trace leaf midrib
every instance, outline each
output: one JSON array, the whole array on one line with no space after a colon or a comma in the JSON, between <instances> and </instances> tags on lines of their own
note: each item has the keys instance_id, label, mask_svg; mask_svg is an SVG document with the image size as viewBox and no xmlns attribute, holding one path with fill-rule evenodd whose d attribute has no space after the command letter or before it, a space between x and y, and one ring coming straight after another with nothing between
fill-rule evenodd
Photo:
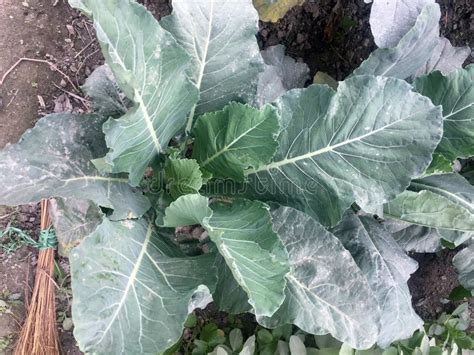
<instances>
[{"instance_id":1,"label":"leaf midrib","mask_svg":"<svg viewBox=\"0 0 474 355\"><path fill-rule=\"evenodd\" d=\"M293 164L301 160L309 159L309 158L333 151L337 148L354 142L359 141L370 136L386 129L400 122L405 120L414 114L408 116L377 129L361 136L350 139L331 146L327 146L323 148L313 152L309 152L305 154L294 157L290 159L284 159L280 161L271 163L263 166L258 169L251 169L246 171L245 174L246 176L267 170L290 164Z\"/></svg>"}]
</instances>

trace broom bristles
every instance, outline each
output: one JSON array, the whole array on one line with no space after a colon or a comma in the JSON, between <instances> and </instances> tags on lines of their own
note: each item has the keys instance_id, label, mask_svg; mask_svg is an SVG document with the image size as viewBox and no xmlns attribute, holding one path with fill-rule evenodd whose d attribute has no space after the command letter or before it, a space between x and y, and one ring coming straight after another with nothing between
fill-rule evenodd
<instances>
[{"instance_id":1,"label":"broom bristles","mask_svg":"<svg viewBox=\"0 0 474 355\"><path fill-rule=\"evenodd\" d=\"M54 248L48 248L39 251L34 288L28 310L27 318L22 328L14 354L17 355L55 355L60 354L59 336L57 327L56 314L55 284L53 279L54 275ZM41 230L47 230L51 224L48 208L48 201L44 199L41 203Z\"/></svg>"}]
</instances>

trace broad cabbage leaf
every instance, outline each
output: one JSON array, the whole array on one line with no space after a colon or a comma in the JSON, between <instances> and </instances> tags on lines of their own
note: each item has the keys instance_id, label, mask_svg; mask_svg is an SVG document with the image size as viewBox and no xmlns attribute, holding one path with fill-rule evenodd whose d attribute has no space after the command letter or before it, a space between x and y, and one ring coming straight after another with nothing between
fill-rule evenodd
<instances>
[{"instance_id":1,"label":"broad cabbage leaf","mask_svg":"<svg viewBox=\"0 0 474 355\"><path fill-rule=\"evenodd\" d=\"M181 335L188 313L188 305L194 293L203 285L212 290L216 281L215 272L211 272L216 255L208 254L196 257L186 257L174 246L165 242L155 229L154 223L144 218L136 220L129 220L114 222L105 219L99 228L70 253L73 292L73 318L75 326L74 334L82 351L89 353L115 354L132 353L159 353L174 344Z\"/></svg>"},{"instance_id":2,"label":"broad cabbage leaf","mask_svg":"<svg viewBox=\"0 0 474 355\"><path fill-rule=\"evenodd\" d=\"M474 187L460 175L455 173L445 174L434 175L412 181L409 189L401 194L384 206L384 216L429 227L470 232L474 231Z\"/></svg>"},{"instance_id":3,"label":"broad cabbage leaf","mask_svg":"<svg viewBox=\"0 0 474 355\"><path fill-rule=\"evenodd\" d=\"M187 71L191 59L177 43L170 33L161 28L153 16L144 7L132 0L115 1L111 0L96 1L83 0L92 16L95 29L105 57L120 87L127 97L134 102L134 106L120 119L110 119L103 125L109 151L103 160L97 163L103 170L110 172L129 172L131 185L138 185L145 171L155 156L166 148L171 138L185 126L186 116L198 100L198 91L194 84L187 77Z\"/></svg>"},{"instance_id":4,"label":"broad cabbage leaf","mask_svg":"<svg viewBox=\"0 0 474 355\"><path fill-rule=\"evenodd\" d=\"M422 67L427 63L432 56L432 52L438 44L439 40L439 30L440 10L438 4L433 3L425 6L418 17L414 25L401 39L396 46L389 48L380 48L374 51L354 72L355 75L369 74L383 76L389 76L404 79L411 77Z\"/></svg>"},{"instance_id":5,"label":"broad cabbage leaf","mask_svg":"<svg viewBox=\"0 0 474 355\"><path fill-rule=\"evenodd\" d=\"M378 304L363 273L359 268L350 254L338 239L315 220L302 212L286 207L281 207L272 213L274 228L288 251L291 269L290 273L287 277L286 298L280 309L271 317L257 317L257 321L264 326L273 328L286 324L294 324L308 333L321 335L329 333L337 339L359 349L367 349L377 341L379 322Z\"/></svg>"},{"instance_id":6,"label":"broad cabbage leaf","mask_svg":"<svg viewBox=\"0 0 474 355\"><path fill-rule=\"evenodd\" d=\"M341 240L346 249L350 251L358 265L364 273L378 301L381 313L380 330L377 341L382 348L387 348L394 340L410 338L413 332L423 326L423 320L413 311L410 293L407 283L410 276L418 267L417 262L407 256L404 251L391 236L391 233L372 217L368 216L357 216L349 211L338 226L331 231Z\"/></svg>"},{"instance_id":7,"label":"broad cabbage leaf","mask_svg":"<svg viewBox=\"0 0 474 355\"><path fill-rule=\"evenodd\" d=\"M449 161L453 161L457 158L468 158L474 155L474 65L471 64L464 69L459 69L444 77L440 72L435 72L423 77L417 78L414 83L415 88L418 92L427 97L436 105L441 105L443 111L444 131L442 140L436 150L436 152L442 155Z\"/></svg>"},{"instance_id":8,"label":"broad cabbage leaf","mask_svg":"<svg viewBox=\"0 0 474 355\"><path fill-rule=\"evenodd\" d=\"M53 114L40 119L34 128L28 130L17 144L8 146L0 152L0 204L7 205L17 205L37 202L45 198L56 197L86 199L92 201L100 206L113 209L112 219L136 218L141 216L151 207L147 198L128 184L127 176L100 173L90 161L95 158L100 157L106 150L104 138L101 128L105 118L95 115Z\"/></svg>"},{"instance_id":9,"label":"broad cabbage leaf","mask_svg":"<svg viewBox=\"0 0 474 355\"><path fill-rule=\"evenodd\" d=\"M364 208L371 208L392 199L407 188L411 178L420 175L431 161L431 155L441 137L441 110L425 98L411 91L408 84L398 79L367 76L354 76L340 83L337 93L326 86L313 85L305 89L295 89L283 96L276 102L281 118L282 130L278 138L279 147L271 163L246 171L247 181L244 187L246 195L257 199L276 202L302 210L317 218L323 225L332 226L336 225L344 212L355 201Z\"/></svg>"},{"instance_id":10,"label":"broad cabbage leaf","mask_svg":"<svg viewBox=\"0 0 474 355\"><path fill-rule=\"evenodd\" d=\"M266 106L259 110L244 104L231 103L221 111L206 114L201 116L196 123L194 133L196 138L193 156L199 163L202 168L210 172L215 177L228 177L241 182L244 178L244 170L250 168L257 168L270 161L274 154L278 144L276 140L279 130L278 116L276 110L271 106Z\"/></svg>"},{"instance_id":11,"label":"broad cabbage leaf","mask_svg":"<svg viewBox=\"0 0 474 355\"><path fill-rule=\"evenodd\" d=\"M253 307L257 315L268 316L272 315L282 303L284 299L285 277L289 270L287 253L278 237L273 231L269 207L262 202L239 199L232 202L214 202L207 208L207 198L199 195L187 195L181 197L167 208L164 222L166 227L175 227L192 224L200 224L208 231L210 239L215 243L219 252L224 259L238 284L244 289L248 296L249 302ZM196 217L191 224L192 216ZM179 214L183 215L181 220Z\"/></svg>"},{"instance_id":12,"label":"broad cabbage leaf","mask_svg":"<svg viewBox=\"0 0 474 355\"><path fill-rule=\"evenodd\" d=\"M194 115L221 109L230 101L238 101L251 102L256 94L258 73L263 69L263 63L255 36L258 30L258 15L250 0L244 0L237 3L231 0L173 0L173 13L159 21L166 30L170 32L191 58L190 76L200 92L199 102L192 109L186 126L188 133L192 127Z\"/></svg>"}]
</instances>

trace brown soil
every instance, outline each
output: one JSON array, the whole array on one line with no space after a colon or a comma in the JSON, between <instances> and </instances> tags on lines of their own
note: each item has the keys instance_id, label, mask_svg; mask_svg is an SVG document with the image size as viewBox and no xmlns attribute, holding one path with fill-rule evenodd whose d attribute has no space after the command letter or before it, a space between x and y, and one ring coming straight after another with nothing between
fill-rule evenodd
<instances>
[{"instance_id":1,"label":"brown soil","mask_svg":"<svg viewBox=\"0 0 474 355\"><path fill-rule=\"evenodd\" d=\"M369 26L370 5L361 0L321 0L319 1L307 1L304 5L293 8L277 23L261 23L259 38L260 47L264 48L280 43L287 47L287 54L295 58L301 58L310 68L312 76L318 71L325 72L337 80L341 80L348 76L376 48ZM442 15L441 26L441 34L451 40L454 45L461 46L467 45L474 48L474 17L472 0L438 0L441 6ZM467 60L468 64L474 60L472 56Z\"/></svg>"},{"instance_id":2,"label":"brown soil","mask_svg":"<svg viewBox=\"0 0 474 355\"><path fill-rule=\"evenodd\" d=\"M412 297L412 302L417 314L425 320L435 320L443 312L452 312L461 302L454 302L449 300L449 296L452 290L459 285L456 272L452 264L452 259L459 250L445 250L438 254L417 254L411 255L419 264L419 269L413 274L408 283ZM470 308L474 307L474 297L470 301Z\"/></svg>"}]
</instances>

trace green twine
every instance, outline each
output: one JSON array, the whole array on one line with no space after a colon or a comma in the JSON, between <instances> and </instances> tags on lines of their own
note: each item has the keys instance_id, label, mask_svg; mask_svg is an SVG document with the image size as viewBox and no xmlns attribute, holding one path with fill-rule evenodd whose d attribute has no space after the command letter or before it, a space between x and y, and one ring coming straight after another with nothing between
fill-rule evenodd
<instances>
[{"instance_id":1,"label":"green twine","mask_svg":"<svg viewBox=\"0 0 474 355\"><path fill-rule=\"evenodd\" d=\"M38 249L42 250L45 249L53 248L53 249L57 247L58 243L54 230L51 228L46 229L48 230L42 230L39 237L38 244Z\"/></svg>"},{"instance_id":2,"label":"green twine","mask_svg":"<svg viewBox=\"0 0 474 355\"><path fill-rule=\"evenodd\" d=\"M0 233L0 250L7 254L14 252L24 245L28 245L38 249L42 250L50 248L55 248L58 243L54 230L50 228L46 230L41 231L38 241L35 240L22 230L18 228L12 227L10 226Z\"/></svg>"}]
</instances>

